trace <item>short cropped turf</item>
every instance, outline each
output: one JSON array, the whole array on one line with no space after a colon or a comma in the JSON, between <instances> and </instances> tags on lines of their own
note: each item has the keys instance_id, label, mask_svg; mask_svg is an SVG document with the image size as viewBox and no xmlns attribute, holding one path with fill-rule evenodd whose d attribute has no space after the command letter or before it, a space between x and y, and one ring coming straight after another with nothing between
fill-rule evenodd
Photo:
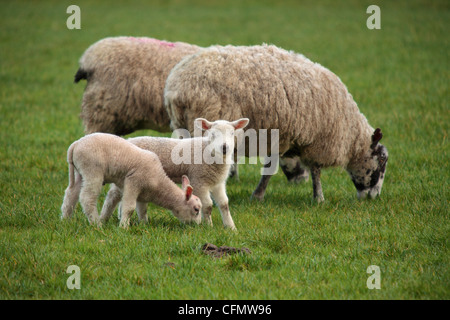
<instances>
[{"instance_id":1,"label":"short cropped turf","mask_svg":"<svg viewBox=\"0 0 450 320\"><path fill-rule=\"evenodd\" d=\"M450 231L449 214L449 52L450 6L448 1L184 1L0 1L0 299L450 299L449 248ZM227 186L231 212L238 231L224 230L218 208L213 211L214 227L183 225L166 210L152 205L149 209L150 223L140 225L135 214L132 226L126 230L119 228L117 215L101 228L90 226L79 205L72 220L60 221L60 208L68 179L66 152L71 143L84 135L79 113L85 83L73 84L79 57L90 44L104 37L120 35L146 36L201 45L224 44L247 45L269 43L301 53L330 69L342 79L372 126L381 128L384 134L382 142L388 149L390 156L381 197L371 201L357 201L355 188L344 169L332 168L323 171L322 184L326 201L320 205L313 203L311 182L297 185L288 184L280 169L270 182L264 202L251 201L250 196L259 179L260 165L240 165L240 181L229 180ZM218 259L202 253L201 246L208 242L219 246L248 247L252 253L232 255ZM81 30L68 30L66 9L72 3L81 8ZM381 29L368 30L366 9L373 3L381 9ZM67 267L77 265L80 271L80 289L69 289ZM379 266L380 289L369 289L367 268L372 265ZM132 135L161 135L151 131L139 131Z\"/></svg>"}]
</instances>

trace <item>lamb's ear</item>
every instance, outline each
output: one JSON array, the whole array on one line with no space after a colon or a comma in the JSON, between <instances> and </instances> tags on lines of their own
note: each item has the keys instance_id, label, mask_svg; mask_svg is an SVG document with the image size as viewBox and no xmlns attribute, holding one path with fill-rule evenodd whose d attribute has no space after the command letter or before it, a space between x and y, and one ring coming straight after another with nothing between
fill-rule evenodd
<instances>
[{"instance_id":1,"label":"lamb's ear","mask_svg":"<svg viewBox=\"0 0 450 320\"><path fill-rule=\"evenodd\" d=\"M377 128L372 136L372 141L371 148L374 149L378 143L382 138L383 136L380 128Z\"/></svg>"},{"instance_id":2,"label":"lamb's ear","mask_svg":"<svg viewBox=\"0 0 450 320\"><path fill-rule=\"evenodd\" d=\"M190 197L191 198L193 191L193 187L189 185L188 185L185 190L185 195L186 201L189 201Z\"/></svg>"},{"instance_id":3,"label":"lamb's ear","mask_svg":"<svg viewBox=\"0 0 450 320\"><path fill-rule=\"evenodd\" d=\"M241 129L245 128L248 124L249 123L249 119L247 118L242 118L240 119L235 121L231 123L234 126L235 130Z\"/></svg>"},{"instance_id":4,"label":"lamb's ear","mask_svg":"<svg viewBox=\"0 0 450 320\"><path fill-rule=\"evenodd\" d=\"M195 118L194 125L197 127L203 130L209 130L211 128L212 124L212 123L207 120L203 118L197 118L196 120Z\"/></svg>"},{"instance_id":5,"label":"lamb's ear","mask_svg":"<svg viewBox=\"0 0 450 320\"><path fill-rule=\"evenodd\" d=\"M193 192L193 189L187 176L185 175L183 175L182 178L182 188L185 193L185 196L187 202L191 197Z\"/></svg>"},{"instance_id":6,"label":"lamb's ear","mask_svg":"<svg viewBox=\"0 0 450 320\"><path fill-rule=\"evenodd\" d=\"M182 189L185 190L188 185L189 187L190 183L190 182L187 176L185 175L183 175L182 178Z\"/></svg>"}]
</instances>

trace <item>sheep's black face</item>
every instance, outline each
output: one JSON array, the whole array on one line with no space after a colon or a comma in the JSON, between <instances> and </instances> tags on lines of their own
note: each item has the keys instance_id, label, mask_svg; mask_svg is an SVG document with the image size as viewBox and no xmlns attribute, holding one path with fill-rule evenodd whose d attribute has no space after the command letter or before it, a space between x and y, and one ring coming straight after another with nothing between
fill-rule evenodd
<instances>
[{"instance_id":1,"label":"sheep's black face","mask_svg":"<svg viewBox=\"0 0 450 320\"><path fill-rule=\"evenodd\" d=\"M385 175L388 158L388 152L386 147L378 143L382 136L380 129L377 129L374 134L371 147L367 155L357 167L348 171L357 190L357 195L359 199L366 198L366 197L373 198L380 195Z\"/></svg>"}]
</instances>

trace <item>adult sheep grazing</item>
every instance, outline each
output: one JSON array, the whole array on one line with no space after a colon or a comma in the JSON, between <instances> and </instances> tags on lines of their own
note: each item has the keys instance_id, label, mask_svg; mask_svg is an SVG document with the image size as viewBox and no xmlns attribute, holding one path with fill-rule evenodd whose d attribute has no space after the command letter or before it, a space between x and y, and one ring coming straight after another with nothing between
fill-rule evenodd
<instances>
[{"instance_id":1,"label":"adult sheep grazing","mask_svg":"<svg viewBox=\"0 0 450 320\"><path fill-rule=\"evenodd\" d=\"M346 87L337 76L327 69L301 55L278 48L272 45L262 45L246 47L212 47L185 58L173 68L166 81L165 94L165 103L173 128L188 128L191 132L194 119L200 114L209 119L216 117L223 119L249 118L249 129L279 129L279 155L298 156L311 172L314 197L319 202L324 200L320 179L321 168L339 166L346 168L357 190L358 198L373 197L380 194L384 178L388 155L387 149L379 143L382 136L380 129L374 130L360 111ZM263 199L265 190L271 175L263 175L258 186L252 195L258 199Z\"/></svg>"},{"instance_id":2,"label":"adult sheep grazing","mask_svg":"<svg viewBox=\"0 0 450 320\"><path fill-rule=\"evenodd\" d=\"M169 119L163 105L163 93L165 81L172 67L184 57L201 49L197 46L181 42L170 42L144 37L114 37L103 39L90 46L81 57L79 63L80 67L75 76L76 83L83 79L88 79L82 101L82 111L80 115L83 121L86 134L100 132L124 135L140 129L151 129L162 132L170 132Z\"/></svg>"},{"instance_id":3,"label":"adult sheep grazing","mask_svg":"<svg viewBox=\"0 0 450 320\"><path fill-rule=\"evenodd\" d=\"M182 190L167 176L159 159L155 153L139 148L126 140L111 134L95 133L86 136L72 143L67 152L67 159L69 166L69 184L66 190L62 206L62 218L67 218L71 216L76 205L79 200L90 223L100 225L102 218L98 216L97 205L97 200L105 183L113 183L120 190L122 203L122 215L120 225L126 228L129 224L130 218L135 208L141 220L147 221L147 203L152 202L170 210L181 222L200 222L200 213L202 206L200 199L192 194L193 189L189 184L189 179L183 175Z\"/></svg>"}]
</instances>

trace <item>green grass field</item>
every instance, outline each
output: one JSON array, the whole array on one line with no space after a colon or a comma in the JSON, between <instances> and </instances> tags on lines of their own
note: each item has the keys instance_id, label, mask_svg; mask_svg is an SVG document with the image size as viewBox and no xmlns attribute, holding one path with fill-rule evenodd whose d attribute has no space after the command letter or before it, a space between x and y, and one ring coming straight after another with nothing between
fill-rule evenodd
<instances>
[{"instance_id":1,"label":"green grass field","mask_svg":"<svg viewBox=\"0 0 450 320\"><path fill-rule=\"evenodd\" d=\"M54 1L0 1L0 299L450 299L449 240L449 57L450 5L448 1L299 1L170 1ZM182 225L167 210L154 206L149 209L150 224L135 224L127 230L119 229L116 217L102 228L90 227L79 206L73 220L61 222L60 208L68 179L66 153L68 146L83 135L83 126L78 116L85 83L72 84L79 57L90 44L104 37L119 35L146 36L207 46L213 44L253 45L265 42L302 53L336 73L344 82L373 127L381 127L384 133L383 143L389 150L390 157L381 197L372 201L358 201L353 184L343 169L331 168L322 173L322 182L326 203L313 204L311 183L290 186L280 171L271 180L263 203L251 202L250 196L260 177L258 165L240 166L240 182L229 180L228 185L230 207L238 232L223 229L218 208L213 211L214 227ZM217 259L203 254L200 249L205 242L238 247L248 247L253 253ZM81 9L81 30L68 30L66 7L76 3ZM376 3L381 9L381 30L368 30L366 7ZM380 266L381 290L368 290L366 283L370 264ZM69 265L78 265L81 272L81 289L70 290L66 285ZM132 135L156 134L147 130Z\"/></svg>"}]
</instances>

